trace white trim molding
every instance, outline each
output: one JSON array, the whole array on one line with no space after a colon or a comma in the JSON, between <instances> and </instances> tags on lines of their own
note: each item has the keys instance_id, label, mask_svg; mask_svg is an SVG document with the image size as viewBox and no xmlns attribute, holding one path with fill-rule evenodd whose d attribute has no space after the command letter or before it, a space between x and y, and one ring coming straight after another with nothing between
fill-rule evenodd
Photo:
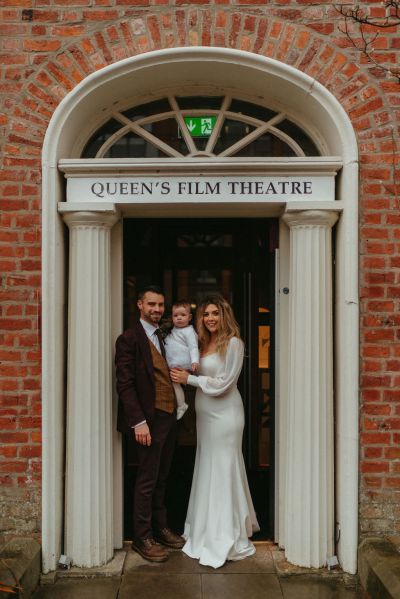
<instances>
[{"instance_id":1,"label":"white trim molding","mask_svg":"<svg viewBox=\"0 0 400 599\"><path fill-rule=\"evenodd\" d=\"M221 48L190 47L161 50L126 59L106 67L90 75L65 97L54 113L48 128L43 149L43 312L43 380L42 389L43 411L43 514L42 518L43 572L55 570L61 551L65 515L63 489L65 430L64 415L66 392L64 388L66 335L64 331L66 296L64 283L66 258L64 239L67 232L60 213L69 221L77 211L97 212L100 219L110 219L118 208L124 216L273 216L279 216L288 211L333 211L340 214L336 234L335 361L335 399L338 418L336 432L336 513L340 536L337 548L340 562L345 571L355 574L357 565L358 466L358 155L355 135L347 114L332 94L311 77L281 62L246 52ZM324 157L271 160L220 158L171 158L159 162L97 159L82 161L80 157L82 149L92 133L116 111L166 95L207 94L232 96L255 101L286 115L306 131L318 145ZM66 202L65 181L58 167L72 179L91 175L124 176L134 168L135 175L155 175L155 170L161 169L164 176L206 172L209 176L237 171L250 176L262 174L324 174L335 178L335 197L321 197L314 201L281 199L275 203L261 202L229 202L212 204L193 202L155 204L131 202L114 205L109 200L94 202L84 194L73 202ZM117 488L106 509L115 514L110 529L108 520L104 534L107 549L95 555L78 557L78 563L95 565L108 559L113 548L122 545L122 488ZM107 338L103 355L111 355L111 344L121 325L122 294L119 274L117 289L111 291L111 320L107 319ZM102 249L110 248L112 265L121 257L122 228L119 223L102 241ZM115 470L106 480L121 480L121 449L119 439L113 438L112 451L104 461ZM280 433L278 485L285 489L284 473L291 451ZM282 366L278 366L281 385L279 392L280 432L284 432L283 420L289 412L287 385L282 383ZM288 542L288 556L292 556L293 543L285 532L285 518L277 513L277 540L282 547ZM287 248L281 253L279 281L287 281L293 258ZM102 400L108 415L102 425L110 426L111 389L107 378L108 393ZM331 552L331 539L311 562L320 564L324 552ZM288 318L288 302L281 302L279 323ZM281 337L278 361L289 348L285 339ZM111 285L108 278L101 289L103 299ZM288 496L286 490L280 511L284 510ZM98 305L98 315L106 307ZM282 325L280 333L284 336L286 328ZM324 405L331 405L330 395Z\"/></svg>"},{"instance_id":2,"label":"white trim molding","mask_svg":"<svg viewBox=\"0 0 400 599\"><path fill-rule=\"evenodd\" d=\"M216 158L188 159L183 160L171 158L161 160L136 159L132 160L110 159L79 160L73 159L60 160L58 168L66 174L66 205L69 209L82 203L82 198L88 206L115 203L126 217L132 210L137 217L141 210L155 209L159 215L169 213L175 205L181 211L186 209L188 216L194 216L194 210L207 216L212 209L214 215L218 209L224 217L227 204L240 215L244 211L254 216L259 214L280 215L287 204L299 205L321 203L327 208L327 203L342 205L335 198L335 178L342 165L339 157L324 157L305 160L301 158L244 160L236 158Z\"/></svg>"},{"instance_id":3,"label":"white trim molding","mask_svg":"<svg viewBox=\"0 0 400 599\"><path fill-rule=\"evenodd\" d=\"M239 157L225 158L215 157L211 159L207 157L203 159L188 157L184 160L175 158L155 159L142 158L128 159L97 158L91 159L74 158L66 159L60 159L58 164L60 171L64 172L68 177L83 177L99 175L104 177L111 176L120 176L132 174L141 175L156 175L161 173L165 175L178 175L182 173L189 175L208 175L212 174L227 175L236 173L260 175L267 173L271 175L297 175L302 174L320 176L335 176L342 167L342 161L340 156L320 156L322 157L268 158L243 158Z\"/></svg>"}]
</instances>

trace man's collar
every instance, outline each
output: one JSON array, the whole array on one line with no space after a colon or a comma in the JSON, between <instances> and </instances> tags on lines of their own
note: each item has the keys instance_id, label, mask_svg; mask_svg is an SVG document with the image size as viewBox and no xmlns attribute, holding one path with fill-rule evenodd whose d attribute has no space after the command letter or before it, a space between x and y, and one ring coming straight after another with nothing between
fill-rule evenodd
<instances>
[{"instance_id":1,"label":"man's collar","mask_svg":"<svg viewBox=\"0 0 400 599\"><path fill-rule=\"evenodd\" d=\"M158 326L156 326L142 319L140 319L140 322L147 333L151 335L157 330Z\"/></svg>"}]
</instances>

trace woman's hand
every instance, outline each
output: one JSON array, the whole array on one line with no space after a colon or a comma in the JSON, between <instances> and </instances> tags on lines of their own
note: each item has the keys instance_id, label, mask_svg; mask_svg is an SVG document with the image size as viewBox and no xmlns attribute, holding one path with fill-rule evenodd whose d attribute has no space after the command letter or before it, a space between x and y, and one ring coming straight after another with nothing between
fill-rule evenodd
<instances>
[{"instance_id":1,"label":"woman's hand","mask_svg":"<svg viewBox=\"0 0 400 599\"><path fill-rule=\"evenodd\" d=\"M185 370L177 368L174 368L170 370L170 376L171 380L175 383L182 384L187 384L189 373Z\"/></svg>"}]
</instances>

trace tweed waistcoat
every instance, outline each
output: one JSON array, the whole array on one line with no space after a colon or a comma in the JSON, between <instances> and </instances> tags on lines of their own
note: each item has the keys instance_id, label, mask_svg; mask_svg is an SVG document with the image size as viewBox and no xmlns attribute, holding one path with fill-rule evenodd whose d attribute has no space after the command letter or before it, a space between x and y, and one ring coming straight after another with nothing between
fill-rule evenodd
<instances>
[{"instance_id":1,"label":"tweed waistcoat","mask_svg":"<svg viewBox=\"0 0 400 599\"><path fill-rule=\"evenodd\" d=\"M175 395L169 374L169 370L166 362L150 340L150 345L154 370L154 374L156 394L155 408L169 413L173 413L176 406L176 402Z\"/></svg>"}]
</instances>

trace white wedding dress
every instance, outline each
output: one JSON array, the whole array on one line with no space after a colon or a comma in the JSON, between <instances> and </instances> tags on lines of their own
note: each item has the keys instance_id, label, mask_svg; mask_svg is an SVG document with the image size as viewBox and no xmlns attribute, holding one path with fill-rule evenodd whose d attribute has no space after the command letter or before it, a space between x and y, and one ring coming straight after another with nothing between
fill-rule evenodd
<instances>
[{"instance_id":1,"label":"white wedding dress","mask_svg":"<svg viewBox=\"0 0 400 599\"><path fill-rule=\"evenodd\" d=\"M217 568L223 565L226 560L240 560L255 553L255 546L248 540L251 535L259 529L248 485L242 451L242 439L244 424L244 412L242 400L237 387L237 382L243 363L244 347L242 341L235 337L230 340L225 356L221 358L218 353L213 353L200 358L200 376L189 375L188 383L197 387L195 402L197 434L197 450L190 498L183 536L187 540L182 550L190 557L199 559L201 564Z\"/></svg>"}]
</instances>

